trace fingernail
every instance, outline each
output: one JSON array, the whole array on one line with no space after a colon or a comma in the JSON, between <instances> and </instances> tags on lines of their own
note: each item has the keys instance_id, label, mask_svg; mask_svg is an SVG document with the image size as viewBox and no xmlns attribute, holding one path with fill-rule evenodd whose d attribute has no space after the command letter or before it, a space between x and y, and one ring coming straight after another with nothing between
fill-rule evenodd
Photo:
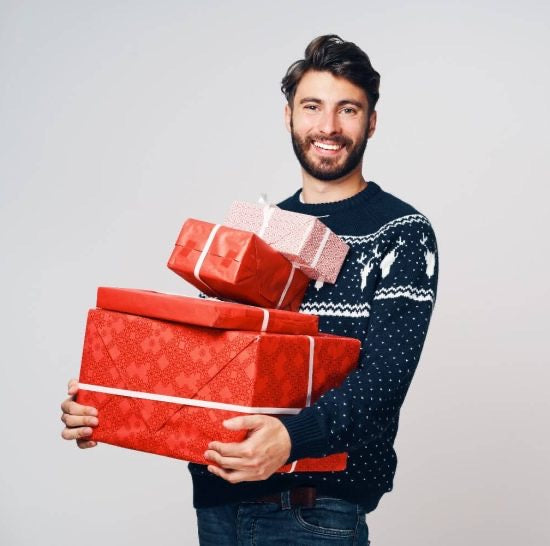
<instances>
[{"instance_id":1,"label":"fingernail","mask_svg":"<svg viewBox=\"0 0 550 546\"><path fill-rule=\"evenodd\" d=\"M92 409L90 412L92 416L98 416L98 412L97 409L93 408Z\"/></svg>"},{"instance_id":2,"label":"fingernail","mask_svg":"<svg viewBox=\"0 0 550 546\"><path fill-rule=\"evenodd\" d=\"M84 436L88 436L92 434L92 429L90 428L84 428L83 430L83 434Z\"/></svg>"},{"instance_id":3,"label":"fingernail","mask_svg":"<svg viewBox=\"0 0 550 546\"><path fill-rule=\"evenodd\" d=\"M99 422L97 418L95 417L91 417L90 420L90 425L94 426L98 425L98 421Z\"/></svg>"}]
</instances>

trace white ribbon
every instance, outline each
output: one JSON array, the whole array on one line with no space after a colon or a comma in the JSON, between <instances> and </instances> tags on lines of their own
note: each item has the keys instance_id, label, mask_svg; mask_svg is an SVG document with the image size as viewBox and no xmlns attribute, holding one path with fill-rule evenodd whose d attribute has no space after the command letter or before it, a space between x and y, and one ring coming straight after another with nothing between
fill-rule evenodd
<instances>
[{"instance_id":1,"label":"white ribbon","mask_svg":"<svg viewBox=\"0 0 550 546\"><path fill-rule=\"evenodd\" d=\"M323 287L324 283L324 278L320 277L316 280L316 281L314 286L316 290L318 290Z\"/></svg>"},{"instance_id":2,"label":"white ribbon","mask_svg":"<svg viewBox=\"0 0 550 546\"><path fill-rule=\"evenodd\" d=\"M310 265L313 269L316 266L324 250L330 236L330 231L328 227L326 227L326 230L322 240L311 264ZM321 276L315 281L315 287L318 291L324 284L324 278Z\"/></svg>"},{"instance_id":3,"label":"white ribbon","mask_svg":"<svg viewBox=\"0 0 550 546\"><path fill-rule=\"evenodd\" d=\"M262 414L296 414L300 412L302 408L264 407L255 407L195 399L165 395L125 389L121 389L97 385L82 383L78 383L78 389L83 390L107 394L170 403L205 408L241 412L239 413Z\"/></svg>"},{"instance_id":4,"label":"white ribbon","mask_svg":"<svg viewBox=\"0 0 550 546\"><path fill-rule=\"evenodd\" d=\"M313 366L314 344L314 338L310 336L307 336L309 340L310 344L310 360L309 365L308 388L308 392L306 398L306 407L309 407L311 404L311 389L313 377ZM293 461L287 473L294 473L298 460L295 461Z\"/></svg>"},{"instance_id":5,"label":"white ribbon","mask_svg":"<svg viewBox=\"0 0 550 546\"><path fill-rule=\"evenodd\" d=\"M326 227L326 230L322 240L312 261L310 265L310 267L315 268L322 254L330 236L330 231L328 227Z\"/></svg>"},{"instance_id":6,"label":"white ribbon","mask_svg":"<svg viewBox=\"0 0 550 546\"><path fill-rule=\"evenodd\" d=\"M308 378L308 389L306 399L306 407L309 407L311 404L312 384L313 380L314 358L314 354L315 342L314 337L310 336L306 336L309 341L309 355Z\"/></svg>"},{"instance_id":7,"label":"white ribbon","mask_svg":"<svg viewBox=\"0 0 550 546\"><path fill-rule=\"evenodd\" d=\"M96 392L113 395L157 401L204 408L224 410L252 414L271 414L275 415L290 414L298 414L302 408L284 407L257 407L247 406L188 398L172 396L133 390L123 389L84 383L78 383L79 390ZM306 407L310 406L311 401L314 361L314 351L315 341L312 336L306 336L309 341L308 384L306 395Z\"/></svg>"},{"instance_id":8,"label":"white ribbon","mask_svg":"<svg viewBox=\"0 0 550 546\"><path fill-rule=\"evenodd\" d=\"M268 310L264 308L262 308L263 315L263 319L261 327L261 332L265 332L267 329L269 321L270 316Z\"/></svg>"},{"instance_id":9,"label":"white ribbon","mask_svg":"<svg viewBox=\"0 0 550 546\"><path fill-rule=\"evenodd\" d=\"M217 231L221 226L221 224L216 224L211 231L200 255L195 266L194 271L194 275L196 279L209 288L208 284L203 281L200 277L200 270L207 255L207 253L213 241Z\"/></svg>"},{"instance_id":10,"label":"white ribbon","mask_svg":"<svg viewBox=\"0 0 550 546\"><path fill-rule=\"evenodd\" d=\"M300 252L311 234L314 228L315 224L315 220L316 219L312 218L307 227L308 228L304 230L303 236L299 244L298 248L298 252Z\"/></svg>"},{"instance_id":11,"label":"white ribbon","mask_svg":"<svg viewBox=\"0 0 550 546\"><path fill-rule=\"evenodd\" d=\"M276 306L276 309L279 309L283 302L290 287L292 280L294 276L294 273L297 267L294 263L291 263L292 267L285 287Z\"/></svg>"},{"instance_id":12,"label":"white ribbon","mask_svg":"<svg viewBox=\"0 0 550 546\"><path fill-rule=\"evenodd\" d=\"M262 239L268 226L270 219L274 212L276 207L267 203L263 208L263 215L262 224L257 234Z\"/></svg>"}]
</instances>

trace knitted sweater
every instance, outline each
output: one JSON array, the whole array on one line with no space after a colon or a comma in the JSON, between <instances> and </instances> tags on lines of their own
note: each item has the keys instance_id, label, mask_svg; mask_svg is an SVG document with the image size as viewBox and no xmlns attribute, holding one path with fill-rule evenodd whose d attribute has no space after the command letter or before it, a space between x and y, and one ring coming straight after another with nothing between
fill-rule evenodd
<instances>
[{"instance_id":1,"label":"knitted sweater","mask_svg":"<svg viewBox=\"0 0 550 546\"><path fill-rule=\"evenodd\" d=\"M393 445L397 431L400 410L421 354L435 300L438 274L437 243L429 220L409 205L383 190L375 182L369 182L364 190L346 200L320 204L305 204L299 200L300 190L278 205L283 209L317 216L351 247L335 285L325 284L319 289L311 282L299 311L319 315L319 331L357 338L363 342L358 366L341 385L328 391L315 403L298 414L281 418L289 433L292 445L289 461L348 451L347 470L340 472L275 474L265 481L231 484L209 473L203 465L189 464L194 486L194 506L201 507L246 500L301 485L316 485L318 493L362 504L368 513L376 507L382 495L392 489L396 465L396 457Z\"/></svg>"}]
</instances>

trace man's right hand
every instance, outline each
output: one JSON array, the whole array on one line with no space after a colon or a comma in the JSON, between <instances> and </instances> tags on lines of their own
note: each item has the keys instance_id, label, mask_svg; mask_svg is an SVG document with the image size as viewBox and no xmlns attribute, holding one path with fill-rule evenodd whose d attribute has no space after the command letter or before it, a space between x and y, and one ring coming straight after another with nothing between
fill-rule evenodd
<instances>
[{"instance_id":1,"label":"man's right hand","mask_svg":"<svg viewBox=\"0 0 550 546\"><path fill-rule=\"evenodd\" d=\"M78 390L78 381L75 379L71 379L68 384L68 391L69 397L61 404L62 414L61 419L65 426L61 434L62 438L66 440L76 440L77 445L82 449L95 447L98 443L88 439L92 432L92 427L98 426L98 413L97 409L93 407L80 405L73 400Z\"/></svg>"}]
</instances>

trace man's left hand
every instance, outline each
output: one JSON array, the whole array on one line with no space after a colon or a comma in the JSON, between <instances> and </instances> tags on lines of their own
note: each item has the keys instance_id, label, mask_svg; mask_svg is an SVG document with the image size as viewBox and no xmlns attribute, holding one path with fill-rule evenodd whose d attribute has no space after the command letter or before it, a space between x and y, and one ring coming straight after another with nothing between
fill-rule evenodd
<instances>
[{"instance_id":1,"label":"man's left hand","mask_svg":"<svg viewBox=\"0 0 550 546\"><path fill-rule=\"evenodd\" d=\"M220 466L208 465L208 471L232 483L263 480L269 478L275 471L286 463L290 454L291 445L290 438L286 429L279 419L264 415L250 415L237 417L224 421L225 428L232 430L240 430L245 429L249 431L246 439L238 443L210 442L204 457Z\"/></svg>"}]
</instances>

